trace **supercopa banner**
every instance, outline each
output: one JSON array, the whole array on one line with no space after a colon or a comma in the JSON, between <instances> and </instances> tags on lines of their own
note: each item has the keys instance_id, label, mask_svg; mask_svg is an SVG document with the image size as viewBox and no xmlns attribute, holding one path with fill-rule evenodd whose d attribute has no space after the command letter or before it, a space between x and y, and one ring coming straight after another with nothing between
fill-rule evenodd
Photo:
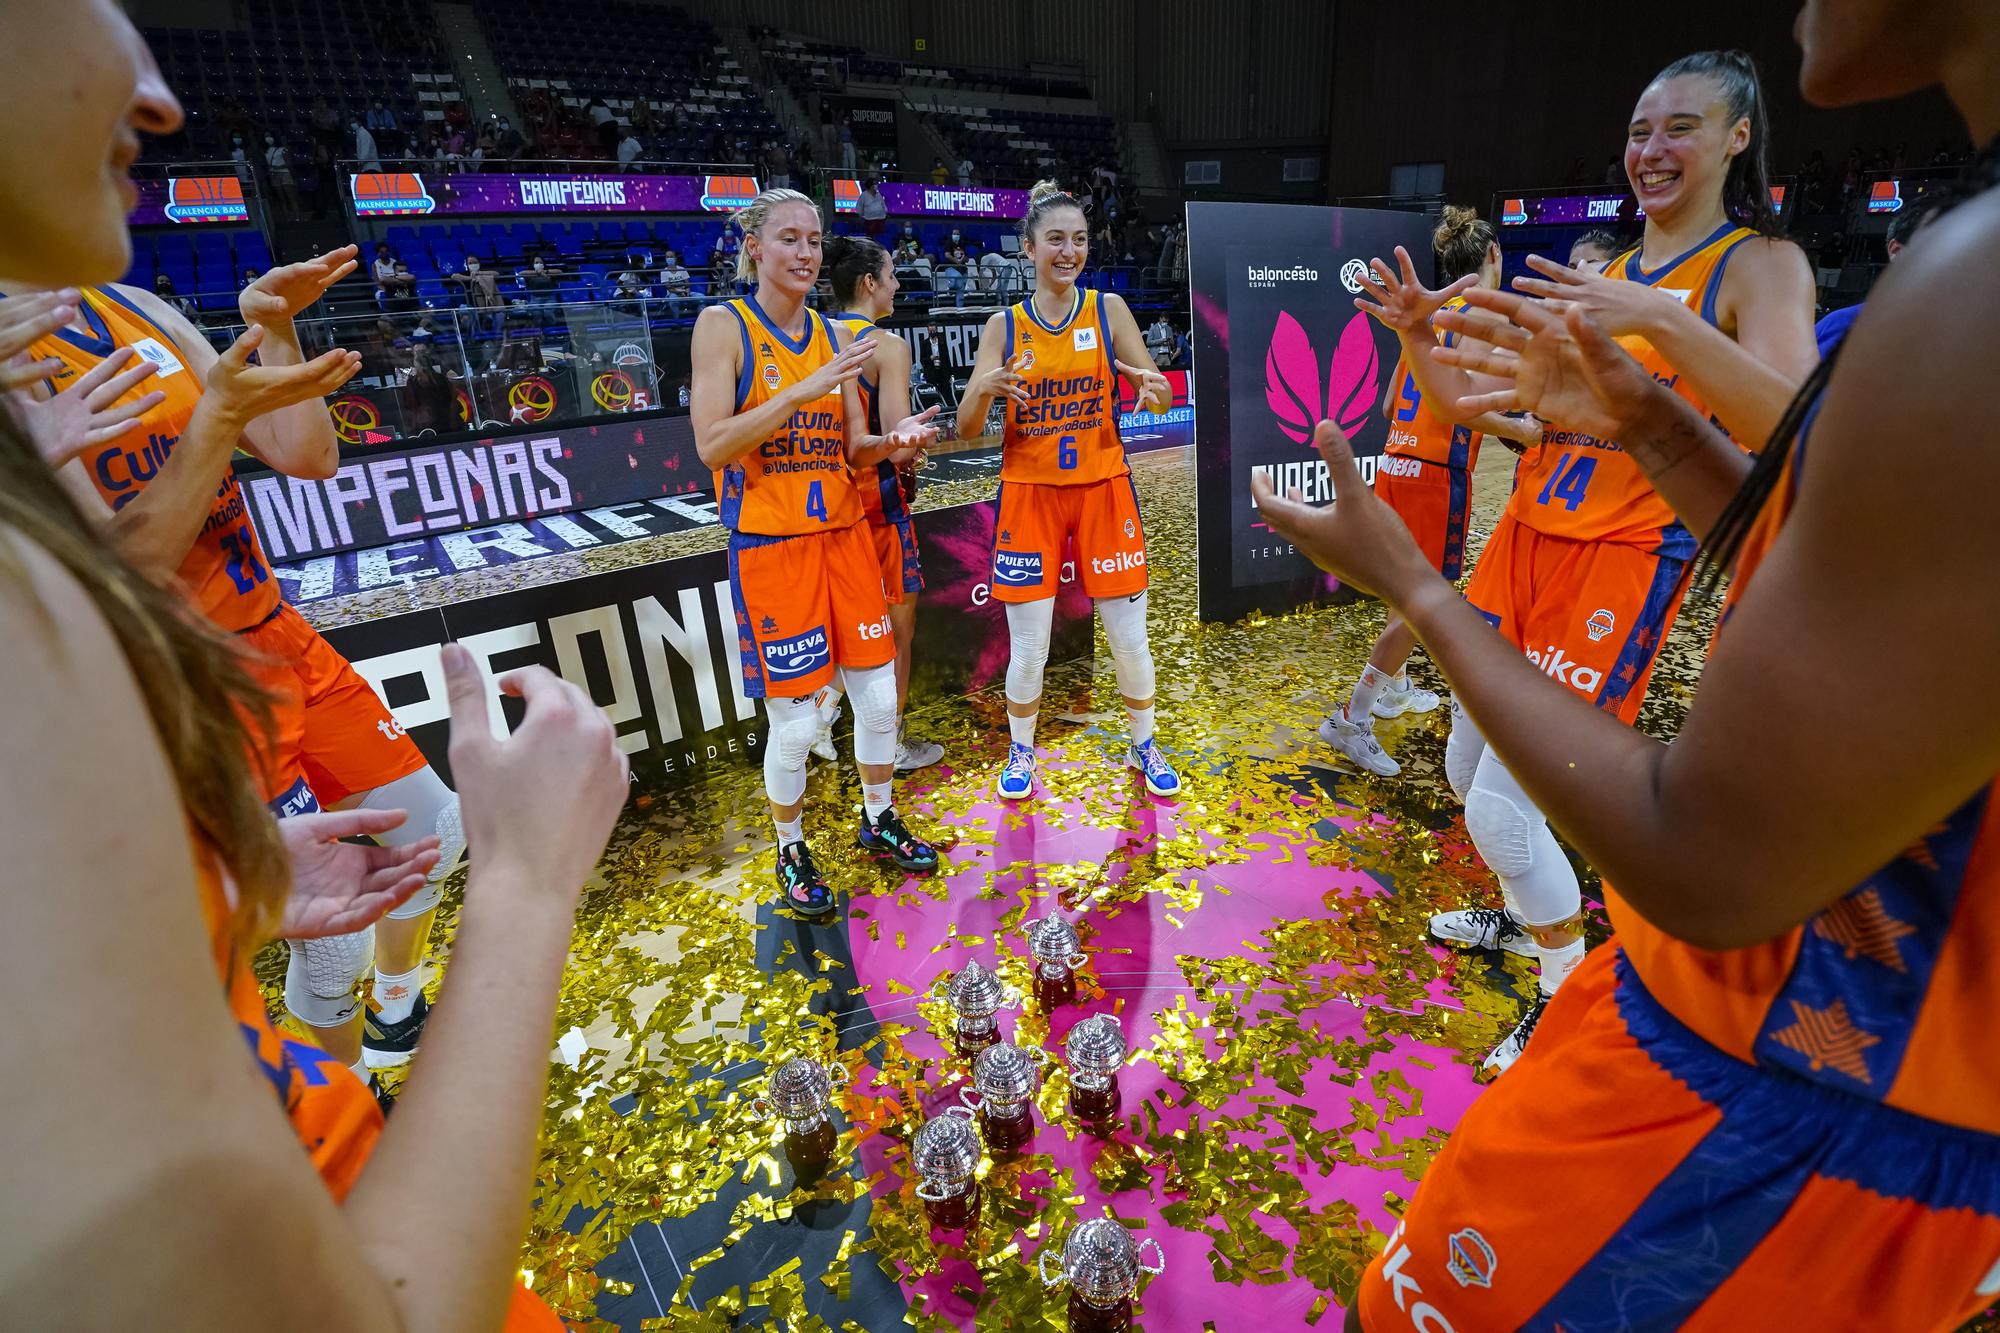
<instances>
[{"instance_id":1,"label":"supercopa banner","mask_svg":"<svg viewBox=\"0 0 2000 1333\"><path fill-rule=\"evenodd\" d=\"M1420 213L1233 203L1195 203L1187 206L1196 397L1205 409L1196 424L1200 608L1203 619L1231 619L1253 608L1282 610L1318 596L1326 585L1308 559L1261 521L1251 496L1251 476L1264 471L1280 490L1291 490L1318 504L1333 498L1326 468L1311 446L1318 421L1335 420L1352 440L1368 484L1387 431L1379 405L1398 356L1395 337L1353 306L1369 260L1404 245L1430 274L1428 222Z\"/></svg>"},{"instance_id":2,"label":"supercopa banner","mask_svg":"<svg viewBox=\"0 0 2000 1333\"><path fill-rule=\"evenodd\" d=\"M490 676L526 665L541 664L588 690L617 726L621 746L644 776L674 785L695 781L719 765L761 761L762 707L743 693L738 628L724 551L716 550L575 579L531 580L515 591L326 630L327 637L378 692L435 767L448 774L449 709L439 656L443 643L454 639L473 653ZM919 604L912 675L912 709L921 709L925 700L987 689L1005 678L1009 644L1003 607L992 599L989 576L996 506L990 501L919 512L916 521L926 580ZM1072 554L1062 567L1051 660L1087 658L1092 650L1091 605L1076 581ZM509 721L497 693L489 701L490 723L501 732Z\"/></svg>"}]
</instances>

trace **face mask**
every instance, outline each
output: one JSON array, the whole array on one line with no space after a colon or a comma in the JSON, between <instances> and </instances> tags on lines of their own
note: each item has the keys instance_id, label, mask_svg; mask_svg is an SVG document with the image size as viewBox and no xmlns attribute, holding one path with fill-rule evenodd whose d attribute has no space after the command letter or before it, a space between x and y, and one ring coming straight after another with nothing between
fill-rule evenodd
<instances>
[{"instance_id":1,"label":"face mask","mask_svg":"<svg viewBox=\"0 0 2000 1333\"><path fill-rule=\"evenodd\" d=\"M266 136L265 141L268 147L275 145L275 139L271 136Z\"/></svg>"},{"instance_id":2,"label":"face mask","mask_svg":"<svg viewBox=\"0 0 2000 1333\"><path fill-rule=\"evenodd\" d=\"M534 265L537 272L544 270L544 264L542 260L537 260Z\"/></svg>"},{"instance_id":3,"label":"face mask","mask_svg":"<svg viewBox=\"0 0 2000 1333\"><path fill-rule=\"evenodd\" d=\"M468 273L477 273L480 267L478 261L469 259L467 269Z\"/></svg>"}]
</instances>

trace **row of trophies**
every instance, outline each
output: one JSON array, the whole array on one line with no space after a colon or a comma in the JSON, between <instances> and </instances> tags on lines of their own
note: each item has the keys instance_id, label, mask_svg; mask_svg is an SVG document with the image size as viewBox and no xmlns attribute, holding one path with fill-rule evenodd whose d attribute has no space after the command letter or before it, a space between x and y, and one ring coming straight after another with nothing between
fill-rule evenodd
<instances>
[{"instance_id":1,"label":"row of trophies","mask_svg":"<svg viewBox=\"0 0 2000 1333\"><path fill-rule=\"evenodd\" d=\"M1000 1039L996 1015L1021 1000L994 972L973 960L951 980L944 994L953 1016L952 1041L960 1057L972 1060L972 1087L959 1089L960 1104L926 1121L911 1141L918 1196L933 1227L952 1230L976 1229L981 1208L977 1167L985 1149L1001 1155L1019 1151L1034 1134L1032 1106L1049 1053L1039 1048L1027 1050ZM1042 1253L1040 1273L1050 1288L1069 1282L1069 1322L1072 1333L1123 1333L1129 1326L1140 1274L1162 1272L1163 1256L1156 1241L1134 1242L1126 1227L1109 1218L1085 1221L1072 1230L1062 1250L1058 1272L1049 1271L1050 1250ZM783 1063L773 1074L766 1100L785 1125L785 1152L800 1180L816 1178L830 1161L836 1136L828 1110L836 1079L844 1083L847 1072L805 1057ZM1082 1019L1071 1028L1064 1045L1070 1075L1069 1110L1089 1133L1106 1133L1120 1110L1117 1076L1129 1049L1117 1015L1101 1014ZM1084 961L1075 929L1058 915L1039 921L1028 933L1037 1006L1045 1013L1076 999L1074 969ZM1151 1244L1156 1262L1143 1263L1141 1250Z\"/></svg>"}]
</instances>

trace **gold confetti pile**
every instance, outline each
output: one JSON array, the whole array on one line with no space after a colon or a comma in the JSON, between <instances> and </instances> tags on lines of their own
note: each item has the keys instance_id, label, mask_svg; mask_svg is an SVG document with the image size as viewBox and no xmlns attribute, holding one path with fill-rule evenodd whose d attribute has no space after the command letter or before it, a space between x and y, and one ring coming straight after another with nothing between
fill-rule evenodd
<instances>
[{"instance_id":1,"label":"gold confetti pile","mask_svg":"<svg viewBox=\"0 0 2000 1333\"><path fill-rule=\"evenodd\" d=\"M1498 899L1441 776L1447 711L1380 725L1405 772L1386 782L1338 768L1313 729L1345 697L1384 619L1379 604L1362 603L1214 626L1195 619L1194 470L1184 450L1137 459L1135 470L1147 522L1162 742L1178 757L1186 787L1171 821L1138 801L1115 758L1124 723L1108 657L1050 670L1041 737L1050 756L1034 817L1043 831L1089 826L1121 833L1102 862L987 864L976 896L1008 905L987 937L957 934L947 944L994 944L1003 981L1025 989L1031 966L1022 928L1055 906L1077 911L1088 950L1103 920L1157 897L1176 924L1211 891L1194 872L1267 854L1372 874L1395 892L1367 898L1333 891L1248 941L1213 940L1214 956L1177 955L1184 986L1131 1061L1154 1065L1179 1094L1124 1103L1125 1129L1089 1167L1098 1188L1207 1241L1217 1308L1180 1312L1230 1327L1227 1285L1301 1283L1319 1293L1303 1316L1312 1325L1348 1298L1383 1237L1346 1202L1313 1207L1300 1179L1341 1165L1373 1168L1394 1214L1443 1143L1443 1131L1399 1132L1396 1121L1422 1112L1422 1097L1396 1068L1365 1072L1399 1035L1444 1048L1473 1068L1514 1021L1530 978L1525 965L1443 953L1426 944L1425 921L1435 910ZM901 1168L926 1095L962 1076L965 1062L915 1054L905 1038L946 1032L948 1011L926 991L941 965L913 951L909 976L860 977L811 942L829 936L784 917L760 930L752 908L770 897L773 871L758 770L745 765L690 791L639 793L581 906L555 1030L583 1029L591 1046L575 1066L553 1065L537 1181L539 1198L521 1267L558 1312L580 1329L610 1330L594 1311L606 1286L593 1270L637 1227L684 1218L723 1197L737 1199L720 1244L690 1260L668 1314L646 1329L861 1329L813 1315L808 1303L845 1302L861 1265L876 1265L911 1293L908 1327L1063 1329L1063 1296L1046 1292L1030 1265L1081 1216L1075 1175L1034 1146L1077 1133L1061 1110L1067 1075L1054 1063L1040 1092L1041 1135L1022 1157L982 1162L984 1218L969 1245L937 1244ZM999 699L918 700L911 730L944 743L953 774L909 782L912 823L942 835L945 864L934 879L891 884L847 835L860 796L849 764L815 767L806 804L816 860L851 904L851 931L879 941L883 899L943 901L948 879L1013 832L970 821L1007 750ZM769 1067L800 1053L845 1066L855 1084L838 1093L836 1169L810 1189L795 1189L769 1117L750 1103ZM701 1273L757 1227L853 1206L833 1261L811 1272L796 1256L694 1308L688 1297ZM1691 603L1663 649L1640 725L1659 736L1676 729L1697 677L1714 610ZM1365 1038L1323 1036L1311 1011L1333 1000L1360 1005ZM866 1003L880 1022L842 1050L838 1019ZM1012 1023L1018 1044L1041 1043L1048 1025L1031 1007ZM1304 1101L1305 1080L1330 1078L1353 1095ZM261 966L275 1006L283 962L272 952ZM456 885L441 916L436 952L448 952ZM1440 691L1444 684L1420 655L1412 674ZM1185 1130L1162 1130L1166 1110L1190 1117ZM1463 1009L1428 1003L1440 983Z\"/></svg>"}]
</instances>

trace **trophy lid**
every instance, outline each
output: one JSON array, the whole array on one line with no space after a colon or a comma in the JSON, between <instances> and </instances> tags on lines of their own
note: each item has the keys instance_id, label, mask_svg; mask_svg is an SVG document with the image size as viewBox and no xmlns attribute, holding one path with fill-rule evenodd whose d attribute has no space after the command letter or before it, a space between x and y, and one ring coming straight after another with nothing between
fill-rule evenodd
<instances>
[{"instance_id":1,"label":"trophy lid","mask_svg":"<svg viewBox=\"0 0 2000 1333\"><path fill-rule=\"evenodd\" d=\"M1001 1042L981 1052L974 1061L972 1071L974 1085L981 1096L990 1101L1012 1105L1031 1097L1037 1085L1037 1063L1027 1052L1014 1044Z\"/></svg>"},{"instance_id":2,"label":"trophy lid","mask_svg":"<svg viewBox=\"0 0 2000 1333\"><path fill-rule=\"evenodd\" d=\"M945 1114L928 1120L917 1132L912 1141L912 1157L915 1168L922 1180L954 1182L972 1178L982 1151L982 1142L972 1121L961 1115Z\"/></svg>"},{"instance_id":3,"label":"trophy lid","mask_svg":"<svg viewBox=\"0 0 2000 1333\"><path fill-rule=\"evenodd\" d=\"M1028 933L1030 952L1039 961L1065 964L1078 953L1080 946L1078 934L1070 922L1058 915L1051 915L1035 923Z\"/></svg>"},{"instance_id":4,"label":"trophy lid","mask_svg":"<svg viewBox=\"0 0 2000 1333\"><path fill-rule=\"evenodd\" d=\"M1113 1218L1098 1218L1080 1222L1068 1235L1062 1253L1062 1268L1074 1291L1093 1305L1107 1308L1131 1297L1136 1290L1141 1266L1136 1244L1128 1230Z\"/></svg>"},{"instance_id":5,"label":"trophy lid","mask_svg":"<svg viewBox=\"0 0 2000 1333\"><path fill-rule=\"evenodd\" d=\"M989 1017L1000 1008L1005 988L997 973L985 968L975 959L967 963L950 984L947 994L951 1006L959 1015L967 1017Z\"/></svg>"},{"instance_id":6,"label":"trophy lid","mask_svg":"<svg viewBox=\"0 0 2000 1333\"><path fill-rule=\"evenodd\" d=\"M772 1107L783 1117L796 1120L808 1118L823 1110L830 1098L832 1089L831 1079L823 1065L809 1058L799 1057L787 1061L776 1069L771 1076L768 1099Z\"/></svg>"},{"instance_id":7,"label":"trophy lid","mask_svg":"<svg viewBox=\"0 0 2000 1333\"><path fill-rule=\"evenodd\" d=\"M1113 1016L1100 1014L1080 1020L1069 1032L1065 1045L1069 1064L1075 1071L1102 1074L1114 1073L1122 1066L1128 1047L1122 1028Z\"/></svg>"}]
</instances>

